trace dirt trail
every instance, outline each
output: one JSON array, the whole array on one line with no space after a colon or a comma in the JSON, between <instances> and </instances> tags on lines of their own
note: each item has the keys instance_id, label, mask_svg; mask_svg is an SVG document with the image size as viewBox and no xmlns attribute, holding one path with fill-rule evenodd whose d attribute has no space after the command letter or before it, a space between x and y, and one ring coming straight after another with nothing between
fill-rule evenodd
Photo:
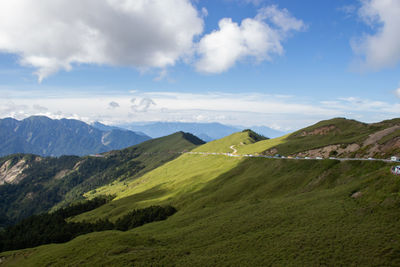
<instances>
[{"instance_id":1,"label":"dirt trail","mask_svg":"<svg viewBox=\"0 0 400 267\"><path fill-rule=\"evenodd\" d=\"M230 146L230 150L231 148L233 151L232 155L233 154L236 154L237 153L237 149L233 148L236 146L234 145Z\"/></svg>"}]
</instances>

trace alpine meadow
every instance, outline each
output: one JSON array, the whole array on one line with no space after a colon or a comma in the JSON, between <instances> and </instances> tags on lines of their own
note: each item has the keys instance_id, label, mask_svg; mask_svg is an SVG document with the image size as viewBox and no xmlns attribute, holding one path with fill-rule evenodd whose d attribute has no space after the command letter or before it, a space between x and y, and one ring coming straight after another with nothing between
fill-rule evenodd
<instances>
[{"instance_id":1,"label":"alpine meadow","mask_svg":"<svg viewBox=\"0 0 400 267\"><path fill-rule=\"evenodd\" d=\"M400 2L396 0L302 1L278 0L104 0L56 1L3 0L0 6L0 266L400 266Z\"/></svg>"}]
</instances>

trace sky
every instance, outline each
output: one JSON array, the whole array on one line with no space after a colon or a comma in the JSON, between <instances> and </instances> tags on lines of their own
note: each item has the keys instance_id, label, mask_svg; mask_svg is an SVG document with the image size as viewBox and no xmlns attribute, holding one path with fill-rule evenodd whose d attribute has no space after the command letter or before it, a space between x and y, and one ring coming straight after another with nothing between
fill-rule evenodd
<instances>
[{"instance_id":1,"label":"sky","mask_svg":"<svg viewBox=\"0 0 400 267\"><path fill-rule=\"evenodd\" d=\"M247 126L267 126L284 131L292 131L325 119L344 117L370 123L400 117L400 1L395 0L178 0L5 0L0 2L0 118L9 117L20 119L33 115L44 115L53 118L72 118L90 122L98 121L112 125L146 121L218 122L225 124Z\"/></svg>"}]
</instances>

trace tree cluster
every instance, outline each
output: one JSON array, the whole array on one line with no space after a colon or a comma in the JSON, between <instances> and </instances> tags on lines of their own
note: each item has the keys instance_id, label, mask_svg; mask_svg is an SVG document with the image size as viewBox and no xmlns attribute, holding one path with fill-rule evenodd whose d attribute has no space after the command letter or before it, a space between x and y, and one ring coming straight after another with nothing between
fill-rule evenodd
<instances>
[{"instance_id":1,"label":"tree cluster","mask_svg":"<svg viewBox=\"0 0 400 267\"><path fill-rule=\"evenodd\" d=\"M155 221L165 220L176 212L176 209L171 206L162 207L160 206L153 206L142 209L137 209L127 214L121 218L114 224L107 220L99 220L94 223L82 222L67 222L65 219L71 216L77 215L102 204L104 200L96 199L87 203L83 203L59 210L53 213L46 213L32 216L19 222L18 224L11 226L0 232L0 251L6 251L27 248L52 243L61 243L66 242L78 236L92 232L117 229L124 231Z\"/></svg>"},{"instance_id":2,"label":"tree cluster","mask_svg":"<svg viewBox=\"0 0 400 267\"><path fill-rule=\"evenodd\" d=\"M164 220L178 211L174 207L170 206L163 207L157 206L151 206L143 209L137 209L133 211L118 219L115 224L115 228L118 230L125 231L151 222Z\"/></svg>"},{"instance_id":3,"label":"tree cluster","mask_svg":"<svg viewBox=\"0 0 400 267\"><path fill-rule=\"evenodd\" d=\"M65 208L59 209L52 214L56 215L60 215L63 218L67 218L78 215L83 213L97 208L111 201L115 196L111 195L106 195L108 196L100 196L93 198L94 199L84 201L79 203L73 204Z\"/></svg>"}]
</instances>

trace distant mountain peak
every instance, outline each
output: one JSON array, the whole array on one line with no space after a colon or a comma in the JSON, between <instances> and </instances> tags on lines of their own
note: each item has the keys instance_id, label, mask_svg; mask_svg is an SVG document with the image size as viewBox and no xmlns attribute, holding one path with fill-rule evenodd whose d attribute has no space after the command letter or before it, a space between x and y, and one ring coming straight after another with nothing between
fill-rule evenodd
<instances>
[{"instance_id":1,"label":"distant mountain peak","mask_svg":"<svg viewBox=\"0 0 400 267\"><path fill-rule=\"evenodd\" d=\"M188 141L195 145L200 145L205 144L205 141L204 141L196 136L190 133L185 132L181 131L178 133L182 134L183 138L184 138Z\"/></svg>"},{"instance_id":2,"label":"distant mountain peak","mask_svg":"<svg viewBox=\"0 0 400 267\"><path fill-rule=\"evenodd\" d=\"M266 137L257 133L250 129L246 129L241 132L246 133L248 133L249 137L255 141L253 142L256 142L268 139L270 139Z\"/></svg>"},{"instance_id":3,"label":"distant mountain peak","mask_svg":"<svg viewBox=\"0 0 400 267\"><path fill-rule=\"evenodd\" d=\"M149 139L151 137L141 134L137 134L131 131L115 128L104 129L102 130L75 119L66 119L54 120L45 116L32 116L20 121L8 118L4 119L0 119L0 156L16 153L31 153L43 156L82 155L94 154L104 152L115 149L120 149L137 144Z\"/></svg>"}]
</instances>

